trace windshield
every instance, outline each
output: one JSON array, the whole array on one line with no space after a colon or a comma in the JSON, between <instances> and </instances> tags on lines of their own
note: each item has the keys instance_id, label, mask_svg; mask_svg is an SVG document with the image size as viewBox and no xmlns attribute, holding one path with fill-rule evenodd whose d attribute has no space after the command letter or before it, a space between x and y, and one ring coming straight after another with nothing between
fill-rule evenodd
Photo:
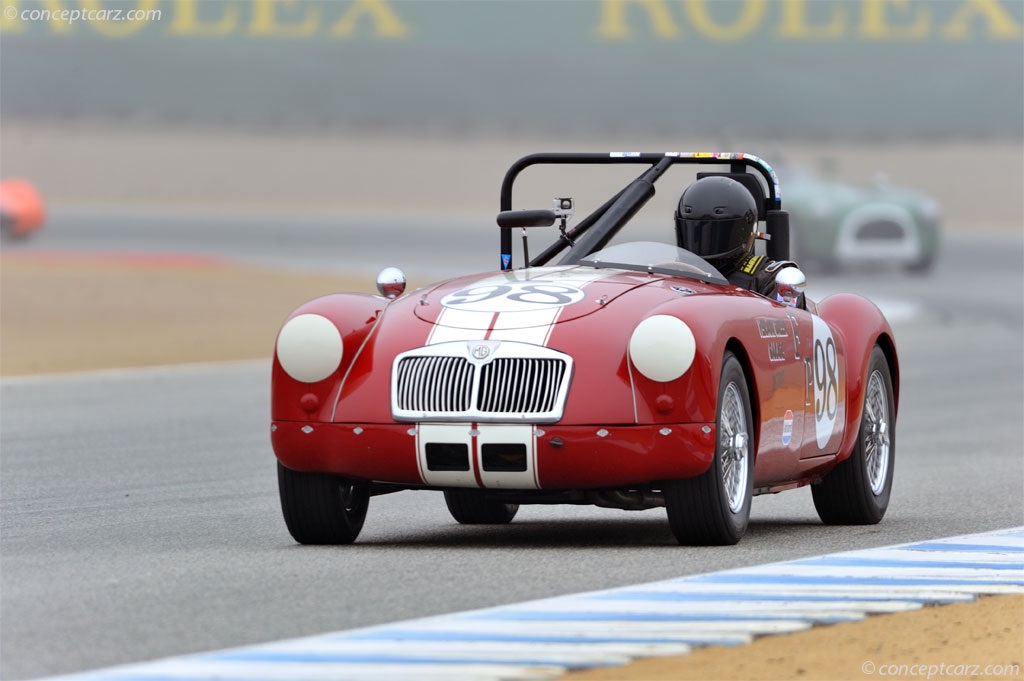
<instances>
[{"instance_id":1,"label":"windshield","mask_svg":"<svg viewBox=\"0 0 1024 681\"><path fill-rule=\"evenodd\" d=\"M629 242L608 247L579 260L579 265L600 268L614 268L680 276L723 285L728 283L724 276L706 261L690 251L669 244L654 242Z\"/></svg>"}]
</instances>

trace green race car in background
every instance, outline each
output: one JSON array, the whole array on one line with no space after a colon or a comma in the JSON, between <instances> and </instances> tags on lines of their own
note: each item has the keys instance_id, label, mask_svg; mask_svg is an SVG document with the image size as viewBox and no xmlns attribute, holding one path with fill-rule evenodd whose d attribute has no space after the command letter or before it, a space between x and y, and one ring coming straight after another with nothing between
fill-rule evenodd
<instances>
[{"instance_id":1,"label":"green race car in background","mask_svg":"<svg viewBox=\"0 0 1024 681\"><path fill-rule=\"evenodd\" d=\"M785 204L790 214L791 252L794 259L809 269L833 270L846 265L882 263L899 265L910 272L923 273L931 270L938 254L941 230L941 206L934 198L918 191L892 185L885 176L879 175L874 186L861 187L812 175L799 168L786 166L777 169L786 189Z\"/></svg>"}]
</instances>

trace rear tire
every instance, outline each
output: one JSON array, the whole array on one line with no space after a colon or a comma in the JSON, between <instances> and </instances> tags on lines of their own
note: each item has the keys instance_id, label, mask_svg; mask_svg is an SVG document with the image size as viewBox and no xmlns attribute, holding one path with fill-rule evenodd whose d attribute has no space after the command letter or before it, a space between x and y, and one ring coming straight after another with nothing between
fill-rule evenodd
<instances>
[{"instance_id":1,"label":"rear tire","mask_svg":"<svg viewBox=\"0 0 1024 681\"><path fill-rule=\"evenodd\" d=\"M884 352L876 345L872 352L868 367L861 424L853 453L811 488L815 507L822 521L831 525L865 525L878 523L885 514L890 498L894 467L895 449L895 402L891 374Z\"/></svg>"},{"instance_id":2,"label":"rear tire","mask_svg":"<svg viewBox=\"0 0 1024 681\"><path fill-rule=\"evenodd\" d=\"M368 484L337 476L322 474L297 472L287 468L278 462L279 491L283 515L290 534L298 542L304 544L348 544L354 542L361 530L365 519L370 494Z\"/></svg>"},{"instance_id":3,"label":"rear tire","mask_svg":"<svg viewBox=\"0 0 1024 681\"><path fill-rule=\"evenodd\" d=\"M473 490L446 490L444 494L446 504L450 513L455 520L461 524L478 525L497 525L510 523L517 513L519 505L499 502L488 498L483 493Z\"/></svg>"},{"instance_id":4,"label":"rear tire","mask_svg":"<svg viewBox=\"0 0 1024 681\"><path fill-rule=\"evenodd\" d=\"M713 462L706 472L694 478L664 482L666 511L672 531L680 545L735 545L745 533L749 520L753 486L753 420L748 386L740 363L730 351L724 357L719 388L716 428L717 445Z\"/></svg>"}]
</instances>

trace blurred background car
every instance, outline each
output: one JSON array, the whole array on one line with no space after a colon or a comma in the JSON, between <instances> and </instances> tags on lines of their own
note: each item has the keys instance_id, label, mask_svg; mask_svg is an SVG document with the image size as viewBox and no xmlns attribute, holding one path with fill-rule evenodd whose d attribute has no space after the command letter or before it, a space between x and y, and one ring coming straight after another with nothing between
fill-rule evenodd
<instances>
[{"instance_id":1,"label":"blurred background car","mask_svg":"<svg viewBox=\"0 0 1024 681\"><path fill-rule=\"evenodd\" d=\"M932 270L938 255L941 238L942 208L937 199L923 192L894 184L885 173L877 172L874 184L859 186L823 175L815 175L802 168L790 166L778 169L786 190L785 205L790 214L791 234L791 255L807 268L826 272L846 265L895 264L911 272L923 273Z\"/></svg>"},{"instance_id":2,"label":"blurred background car","mask_svg":"<svg viewBox=\"0 0 1024 681\"><path fill-rule=\"evenodd\" d=\"M12 178L0 181L0 231L4 239L19 239L24 238L41 228L45 220L45 210L43 200L39 192L31 182L20 178Z\"/></svg>"}]
</instances>

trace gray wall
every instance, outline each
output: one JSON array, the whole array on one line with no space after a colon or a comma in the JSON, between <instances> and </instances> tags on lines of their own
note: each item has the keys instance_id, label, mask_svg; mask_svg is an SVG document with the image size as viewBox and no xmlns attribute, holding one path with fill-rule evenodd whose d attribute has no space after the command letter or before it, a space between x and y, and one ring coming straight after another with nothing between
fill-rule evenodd
<instances>
[{"instance_id":1,"label":"gray wall","mask_svg":"<svg viewBox=\"0 0 1024 681\"><path fill-rule=\"evenodd\" d=\"M520 0L355 0L291 2L286 0L137 0L2 0L4 18L0 20L0 113L5 119L124 118L176 124L303 127L324 125L363 128L645 132L657 134L859 139L978 137L1020 139L1024 134L1024 0L738 0L536 1ZM142 21L102 21L84 10L136 10L158 12ZM68 10L64 20L42 20L47 10Z\"/></svg>"}]
</instances>

